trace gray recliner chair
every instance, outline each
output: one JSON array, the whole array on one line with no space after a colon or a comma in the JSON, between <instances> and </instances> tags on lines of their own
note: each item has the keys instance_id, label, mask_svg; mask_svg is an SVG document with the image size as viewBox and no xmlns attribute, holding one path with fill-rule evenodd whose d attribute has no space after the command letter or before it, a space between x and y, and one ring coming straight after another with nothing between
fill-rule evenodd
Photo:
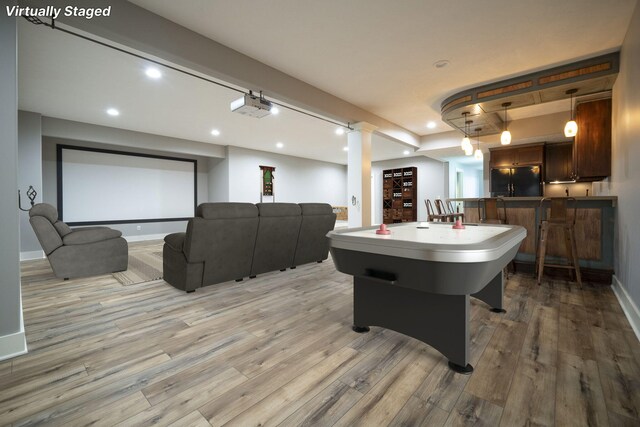
<instances>
[{"instance_id":1,"label":"gray recliner chair","mask_svg":"<svg viewBox=\"0 0 640 427\"><path fill-rule=\"evenodd\" d=\"M59 220L56 208L46 203L41 203L33 206L29 212L31 225L48 259L56 277L65 279L105 274L126 270L128 265L128 248L127 241L121 237L121 232L107 227L70 228L67 224Z\"/></svg>"}]
</instances>

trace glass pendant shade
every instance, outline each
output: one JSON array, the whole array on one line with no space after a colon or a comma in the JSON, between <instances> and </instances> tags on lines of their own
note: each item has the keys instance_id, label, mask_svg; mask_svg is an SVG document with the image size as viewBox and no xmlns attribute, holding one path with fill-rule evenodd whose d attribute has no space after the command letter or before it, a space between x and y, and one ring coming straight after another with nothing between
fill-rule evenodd
<instances>
[{"instance_id":1,"label":"glass pendant shade","mask_svg":"<svg viewBox=\"0 0 640 427\"><path fill-rule=\"evenodd\" d=\"M501 135L501 144L504 145L509 145L511 142L511 134L507 126L507 108L511 106L511 102L506 102L502 104L502 107L504 107L504 129Z\"/></svg>"},{"instance_id":2,"label":"glass pendant shade","mask_svg":"<svg viewBox=\"0 0 640 427\"><path fill-rule=\"evenodd\" d=\"M501 137L501 144L504 145L509 145L511 142L511 133L507 130L506 130L502 132Z\"/></svg>"},{"instance_id":3,"label":"glass pendant shade","mask_svg":"<svg viewBox=\"0 0 640 427\"><path fill-rule=\"evenodd\" d=\"M475 150L474 154L474 158L477 160L483 160L483 154L482 152L479 148Z\"/></svg>"},{"instance_id":4,"label":"glass pendant shade","mask_svg":"<svg viewBox=\"0 0 640 427\"><path fill-rule=\"evenodd\" d=\"M578 130L578 127L576 121L572 120L571 120L566 123L564 130L564 135L567 137L572 137L576 135Z\"/></svg>"},{"instance_id":5,"label":"glass pendant shade","mask_svg":"<svg viewBox=\"0 0 640 427\"><path fill-rule=\"evenodd\" d=\"M469 156L473 154L473 148L471 144L470 144L464 149L465 155Z\"/></svg>"},{"instance_id":6,"label":"glass pendant shade","mask_svg":"<svg viewBox=\"0 0 640 427\"><path fill-rule=\"evenodd\" d=\"M570 119L565 125L564 129L564 133L565 137L573 137L577 134L578 130L578 126L576 122L573 118L574 118L573 113L573 96L577 91L577 89L570 89L565 92L570 95L570 102L571 114Z\"/></svg>"},{"instance_id":7,"label":"glass pendant shade","mask_svg":"<svg viewBox=\"0 0 640 427\"><path fill-rule=\"evenodd\" d=\"M461 146L462 150L467 151L467 147L471 147L472 145L470 139L466 136L462 139Z\"/></svg>"}]
</instances>

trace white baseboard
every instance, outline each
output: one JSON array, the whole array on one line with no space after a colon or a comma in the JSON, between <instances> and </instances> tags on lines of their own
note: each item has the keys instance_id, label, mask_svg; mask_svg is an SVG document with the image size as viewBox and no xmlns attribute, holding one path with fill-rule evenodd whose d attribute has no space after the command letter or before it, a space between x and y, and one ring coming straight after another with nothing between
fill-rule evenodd
<instances>
[{"instance_id":1,"label":"white baseboard","mask_svg":"<svg viewBox=\"0 0 640 427\"><path fill-rule=\"evenodd\" d=\"M27 353L28 351L24 326L22 296L22 292L20 292L19 305L19 312L20 316L19 320L20 324L20 329L18 332L0 337L0 361L18 356Z\"/></svg>"},{"instance_id":2,"label":"white baseboard","mask_svg":"<svg viewBox=\"0 0 640 427\"><path fill-rule=\"evenodd\" d=\"M638 339L640 340L640 311L623 286L616 276L613 274L612 281L612 288L628 320Z\"/></svg>"},{"instance_id":3,"label":"white baseboard","mask_svg":"<svg viewBox=\"0 0 640 427\"><path fill-rule=\"evenodd\" d=\"M129 236L123 236L127 241L128 242L135 242L151 240L162 240L168 233L162 233L158 234L141 235Z\"/></svg>"},{"instance_id":4,"label":"white baseboard","mask_svg":"<svg viewBox=\"0 0 640 427\"><path fill-rule=\"evenodd\" d=\"M3 336L0 336L0 361L11 358L27 353L27 348L26 339L25 335L24 330L12 334Z\"/></svg>"},{"instance_id":5,"label":"white baseboard","mask_svg":"<svg viewBox=\"0 0 640 427\"><path fill-rule=\"evenodd\" d=\"M40 250L38 251L29 251L21 252L20 255L20 261L32 260L39 259L44 259L45 257L44 251Z\"/></svg>"}]
</instances>

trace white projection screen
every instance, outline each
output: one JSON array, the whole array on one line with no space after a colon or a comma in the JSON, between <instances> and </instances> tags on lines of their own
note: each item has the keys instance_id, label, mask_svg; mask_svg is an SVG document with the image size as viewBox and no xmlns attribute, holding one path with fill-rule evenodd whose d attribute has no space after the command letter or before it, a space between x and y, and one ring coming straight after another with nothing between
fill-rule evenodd
<instances>
[{"instance_id":1,"label":"white projection screen","mask_svg":"<svg viewBox=\"0 0 640 427\"><path fill-rule=\"evenodd\" d=\"M70 146L58 145L57 153L58 205L59 214L62 220L72 225L84 225L172 221L184 220L194 216L197 190L196 183L196 160Z\"/></svg>"}]
</instances>

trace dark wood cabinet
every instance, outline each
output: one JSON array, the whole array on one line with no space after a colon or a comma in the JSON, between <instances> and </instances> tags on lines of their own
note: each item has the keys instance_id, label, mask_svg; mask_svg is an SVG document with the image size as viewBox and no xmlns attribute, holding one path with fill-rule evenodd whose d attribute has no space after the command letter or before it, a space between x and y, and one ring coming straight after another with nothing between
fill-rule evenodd
<instances>
[{"instance_id":1,"label":"dark wood cabinet","mask_svg":"<svg viewBox=\"0 0 640 427\"><path fill-rule=\"evenodd\" d=\"M543 145L537 145L535 146L531 146L521 147L515 150L515 165L538 165L543 163L544 150Z\"/></svg>"},{"instance_id":2,"label":"dark wood cabinet","mask_svg":"<svg viewBox=\"0 0 640 427\"><path fill-rule=\"evenodd\" d=\"M395 169L383 170L383 223L387 224L403 222L413 222L417 221L417 167L408 167Z\"/></svg>"},{"instance_id":3,"label":"dark wood cabinet","mask_svg":"<svg viewBox=\"0 0 640 427\"><path fill-rule=\"evenodd\" d=\"M514 149L499 149L491 150L490 148L490 167L494 168L509 167L513 166L515 162Z\"/></svg>"},{"instance_id":4,"label":"dark wood cabinet","mask_svg":"<svg viewBox=\"0 0 640 427\"><path fill-rule=\"evenodd\" d=\"M573 160L573 168L577 181L592 181L602 179L611 175L611 118L612 106L611 99L600 100L581 103L576 105L576 121L578 125L578 131L574 139Z\"/></svg>"},{"instance_id":5,"label":"dark wood cabinet","mask_svg":"<svg viewBox=\"0 0 640 427\"><path fill-rule=\"evenodd\" d=\"M508 147L501 147L493 149L490 149L490 158L489 162L491 168L499 168L517 166L540 165L544 162L544 144Z\"/></svg>"},{"instance_id":6,"label":"dark wood cabinet","mask_svg":"<svg viewBox=\"0 0 640 427\"><path fill-rule=\"evenodd\" d=\"M545 161L544 165L546 182L563 181L568 181L573 180L573 144L570 142L566 142L560 143L547 144L545 148Z\"/></svg>"}]
</instances>

